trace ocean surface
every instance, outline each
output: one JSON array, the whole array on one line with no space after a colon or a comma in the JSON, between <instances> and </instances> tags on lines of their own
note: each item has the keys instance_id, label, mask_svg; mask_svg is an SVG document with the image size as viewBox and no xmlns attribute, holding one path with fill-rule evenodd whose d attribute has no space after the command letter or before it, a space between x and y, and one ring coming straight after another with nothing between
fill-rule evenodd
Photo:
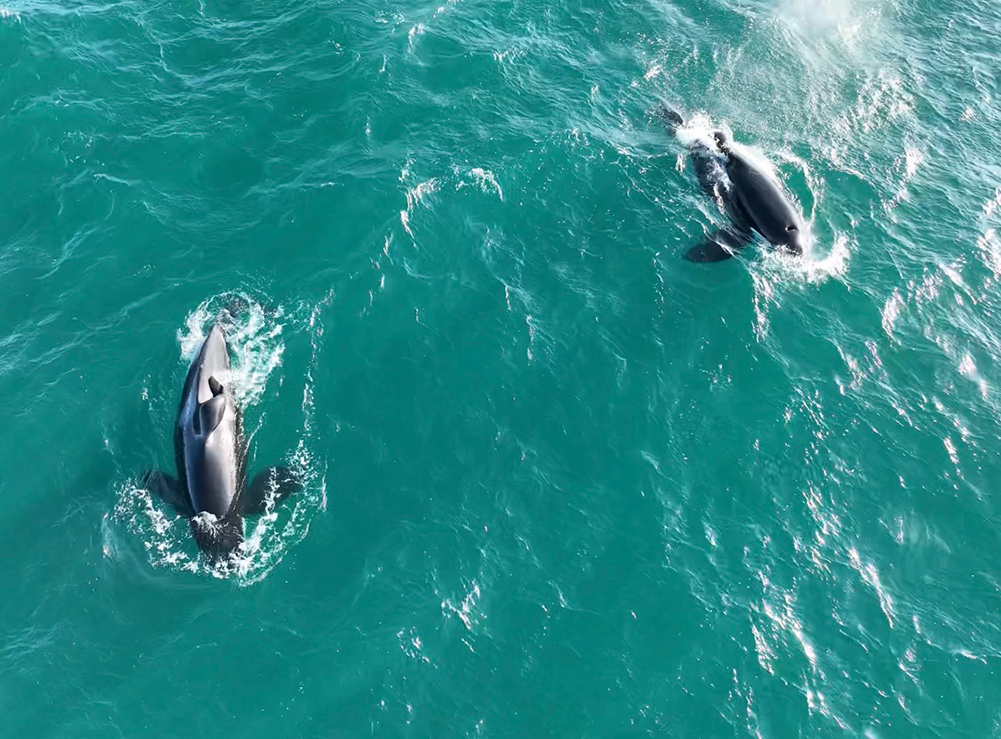
<instances>
[{"instance_id":1,"label":"ocean surface","mask_svg":"<svg viewBox=\"0 0 1001 739\"><path fill-rule=\"evenodd\" d=\"M0 568L0 735L7 737L1001 737L1001 6L997 1L869 0L175 0L4 0L0 13ZM146 469L173 470L172 429L184 374L202 339L218 317L226 321L254 470L278 463L296 468L307 484L299 495L246 524L246 545L224 567L199 555L184 520L139 484ZM656 115L665 102L685 113L690 140L721 126L773 171L804 212L816 238L806 258L793 259L756 244L725 264L693 265L681 255L726 218L699 189L683 144Z\"/></svg>"}]
</instances>

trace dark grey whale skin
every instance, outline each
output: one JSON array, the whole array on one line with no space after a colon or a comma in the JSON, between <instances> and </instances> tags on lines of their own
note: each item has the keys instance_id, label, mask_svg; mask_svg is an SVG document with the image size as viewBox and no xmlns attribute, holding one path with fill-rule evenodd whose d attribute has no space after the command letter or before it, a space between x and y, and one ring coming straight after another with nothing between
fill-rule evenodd
<instances>
[{"instance_id":1,"label":"dark grey whale skin","mask_svg":"<svg viewBox=\"0 0 1001 739\"><path fill-rule=\"evenodd\" d=\"M729 226L712 233L685 254L686 259L697 262L716 262L731 258L736 251L751 243L755 231L774 247L792 255L802 255L808 234L803 219L776 182L745 156L731 148L729 140L723 132L717 130L713 135L715 147L700 141L691 146L689 153L700 186L706 194L720 201L730 221ZM660 114L672 133L683 124L682 116L666 107Z\"/></svg>"},{"instance_id":2,"label":"dark grey whale skin","mask_svg":"<svg viewBox=\"0 0 1001 739\"><path fill-rule=\"evenodd\" d=\"M269 491L279 499L301 487L291 471L283 467L268 468L259 473L249 487L246 483L248 445L243 434L241 409L235 400L228 382L230 370L230 350L222 327L217 323L203 342L187 373L182 390L174 430L174 449L178 479L156 470L145 474L143 484L189 520L193 537L201 550L211 556L225 556L240 548L244 535L243 519L245 515L263 513Z\"/></svg>"}]
</instances>

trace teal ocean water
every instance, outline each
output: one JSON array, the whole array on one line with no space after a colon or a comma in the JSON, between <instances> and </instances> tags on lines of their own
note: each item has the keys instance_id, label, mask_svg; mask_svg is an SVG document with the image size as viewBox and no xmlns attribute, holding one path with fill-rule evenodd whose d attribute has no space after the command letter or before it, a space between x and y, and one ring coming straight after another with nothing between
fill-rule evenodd
<instances>
[{"instance_id":1,"label":"teal ocean water","mask_svg":"<svg viewBox=\"0 0 1001 739\"><path fill-rule=\"evenodd\" d=\"M0 433L0 734L9 737L453 737L1001 737L1001 424L1001 8L995 0L605 0L344 0L120 2L5 0L0 13L0 396L4 410ZM183 520L138 484L145 469L173 469L172 426L185 370L219 312L226 313L254 468L292 464L307 481L298 497L247 524L247 542L227 570L201 559ZM665 101L689 115L694 135L719 125L768 162L811 222L816 244L801 261L755 246L725 264L692 265L681 255L724 217L699 190L683 147L653 113Z\"/></svg>"}]
</instances>

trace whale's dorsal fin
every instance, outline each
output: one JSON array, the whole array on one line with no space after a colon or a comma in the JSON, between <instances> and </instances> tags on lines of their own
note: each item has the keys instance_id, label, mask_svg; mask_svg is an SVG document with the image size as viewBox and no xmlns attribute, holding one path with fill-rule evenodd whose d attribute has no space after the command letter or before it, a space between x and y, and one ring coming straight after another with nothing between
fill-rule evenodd
<instances>
[{"instance_id":1,"label":"whale's dorsal fin","mask_svg":"<svg viewBox=\"0 0 1001 739\"><path fill-rule=\"evenodd\" d=\"M220 384L213 377L208 380L213 392L213 397L199 406L198 410L199 432L207 435L216 429L222 421L226 407L226 397Z\"/></svg>"}]
</instances>

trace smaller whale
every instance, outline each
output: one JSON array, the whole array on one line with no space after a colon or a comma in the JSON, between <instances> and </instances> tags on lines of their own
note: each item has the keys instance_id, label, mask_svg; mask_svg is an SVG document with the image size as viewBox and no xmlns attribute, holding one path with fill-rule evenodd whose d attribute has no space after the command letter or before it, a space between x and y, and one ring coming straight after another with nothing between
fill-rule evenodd
<instances>
[{"instance_id":1,"label":"smaller whale","mask_svg":"<svg viewBox=\"0 0 1001 739\"><path fill-rule=\"evenodd\" d=\"M174 431L175 460L178 479L160 471L149 471L143 477L142 486L159 496L189 521L192 534L200 550L213 557L228 555L240 547L244 537L243 516L264 513L269 495L276 501L302 488L296 476L286 467L270 467L259 472L248 487L246 480L248 445L242 431L242 413L227 382L230 374L230 350L222 327L216 322L191 364L182 389Z\"/></svg>"},{"instance_id":2,"label":"smaller whale","mask_svg":"<svg viewBox=\"0 0 1001 739\"><path fill-rule=\"evenodd\" d=\"M711 144L701 140L691 144L689 153L699 184L705 193L720 202L730 221L729 225L709 234L705 240L690 249L685 255L686 259L697 262L716 262L731 258L740 249L751 243L755 231L775 248L792 255L802 255L809 239L809 232L802 217L774 178L740 151L734 150L727 135L721 131L714 131ZM682 116L666 107L660 114L673 133L683 124Z\"/></svg>"}]
</instances>

